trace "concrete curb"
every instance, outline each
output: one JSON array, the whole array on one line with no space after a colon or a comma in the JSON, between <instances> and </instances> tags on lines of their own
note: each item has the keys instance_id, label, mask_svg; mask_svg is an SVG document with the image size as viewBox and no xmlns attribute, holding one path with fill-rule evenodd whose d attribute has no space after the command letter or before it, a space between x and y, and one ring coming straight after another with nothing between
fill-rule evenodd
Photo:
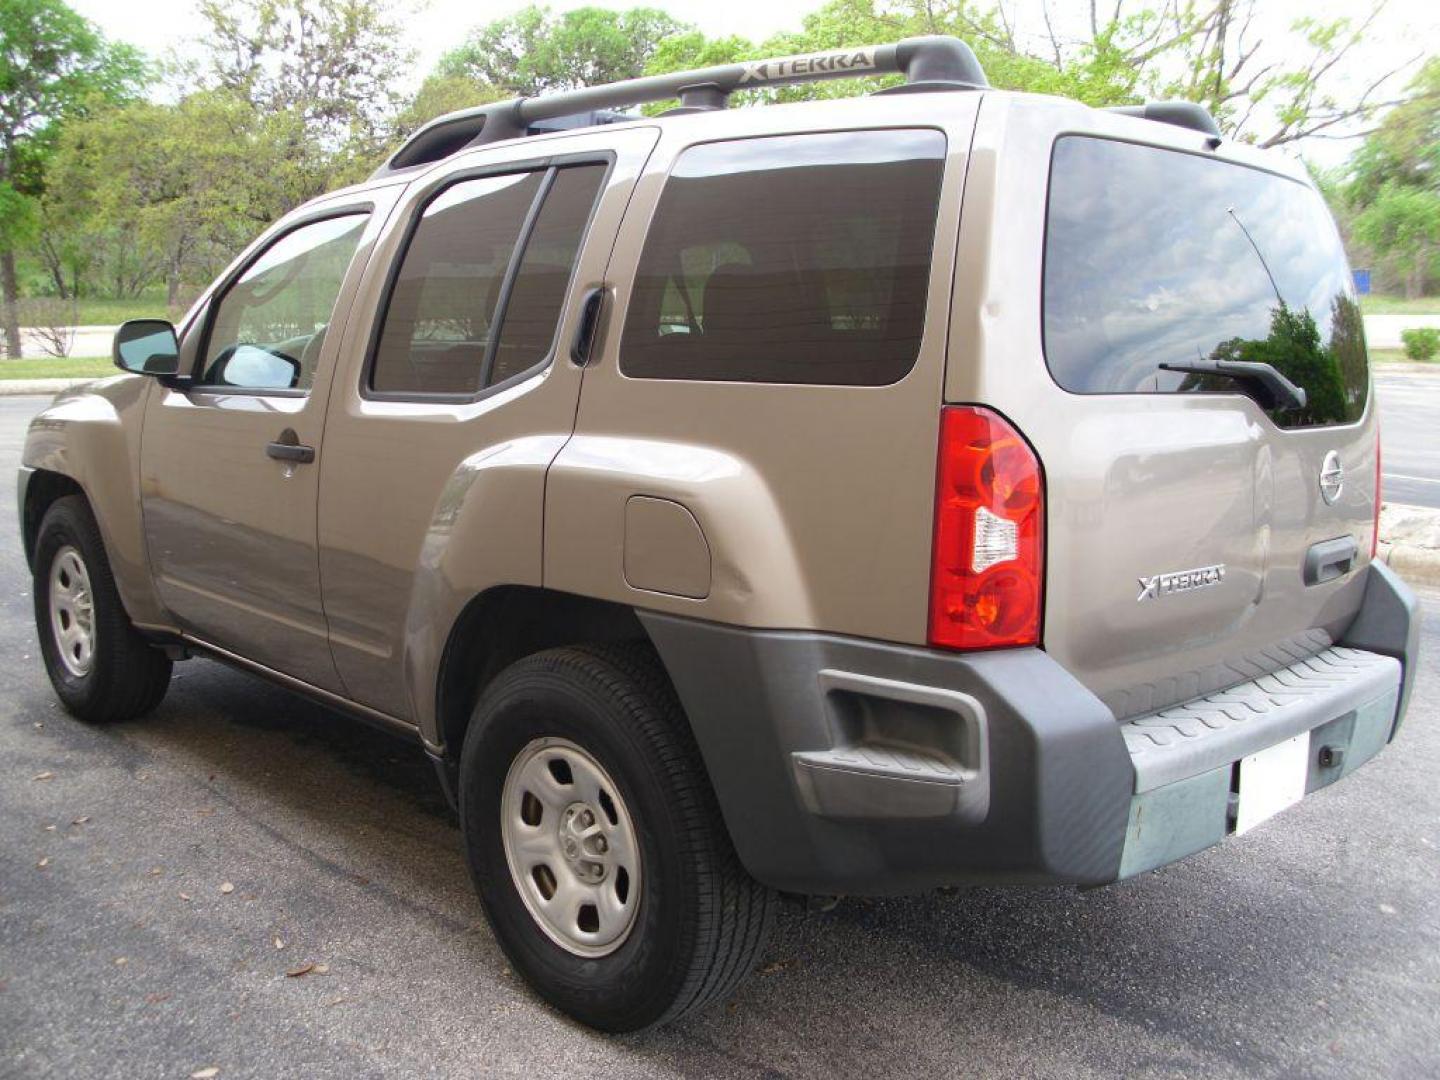
<instances>
[{"instance_id":1,"label":"concrete curb","mask_svg":"<svg viewBox=\"0 0 1440 1080\"><path fill-rule=\"evenodd\" d=\"M1385 503L1381 510L1380 539L1377 557L1389 565L1408 582L1415 585L1440 586L1440 510L1401 504Z\"/></svg>"}]
</instances>

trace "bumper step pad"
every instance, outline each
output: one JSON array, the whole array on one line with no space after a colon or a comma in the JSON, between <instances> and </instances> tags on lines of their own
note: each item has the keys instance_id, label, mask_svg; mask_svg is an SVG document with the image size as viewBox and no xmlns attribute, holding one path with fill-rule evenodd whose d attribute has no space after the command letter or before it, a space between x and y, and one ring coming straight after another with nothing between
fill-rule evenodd
<instances>
[{"instance_id":1,"label":"bumper step pad","mask_svg":"<svg viewBox=\"0 0 1440 1080\"><path fill-rule=\"evenodd\" d=\"M1232 775L1234 762L1298 736L1306 736L1309 771L1303 778L1306 794L1341 778L1375 756L1394 730L1401 686L1401 664L1395 659L1351 648L1333 647L1281 670L1124 724L1122 730L1136 774L1119 877L1128 877L1184 857L1220 842L1236 828Z\"/></svg>"},{"instance_id":2,"label":"bumper step pad","mask_svg":"<svg viewBox=\"0 0 1440 1080\"><path fill-rule=\"evenodd\" d=\"M1280 670L1124 724L1121 729L1135 769L1135 794L1144 792L1197 775L1314 728L1399 688L1402 665L1393 658L1346 647L1332 647Z\"/></svg>"}]
</instances>

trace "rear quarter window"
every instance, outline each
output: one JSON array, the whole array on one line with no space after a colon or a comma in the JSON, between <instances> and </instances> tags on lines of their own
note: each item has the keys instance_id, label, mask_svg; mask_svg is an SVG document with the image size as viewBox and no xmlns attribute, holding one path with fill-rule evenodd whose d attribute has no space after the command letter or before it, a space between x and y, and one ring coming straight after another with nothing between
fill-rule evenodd
<instances>
[{"instance_id":1,"label":"rear quarter window","mask_svg":"<svg viewBox=\"0 0 1440 1080\"><path fill-rule=\"evenodd\" d=\"M1057 139L1052 157L1043 285L1045 359L1054 378L1066 390L1086 394L1144 392L1236 392L1236 383L1223 378L1162 370L1161 364L1223 359L1268 362L1307 392L1305 409L1270 410L1271 419L1285 428L1352 422L1363 414L1368 390L1368 365L1361 317L1339 235L1320 195L1296 180L1194 154L1084 136Z\"/></svg>"},{"instance_id":2,"label":"rear quarter window","mask_svg":"<svg viewBox=\"0 0 1440 1080\"><path fill-rule=\"evenodd\" d=\"M625 321L620 369L630 377L815 384L882 385L898 381L914 366L922 336L945 146L943 133L922 129L810 134L718 142L693 147L682 154L669 177L645 243Z\"/></svg>"}]
</instances>

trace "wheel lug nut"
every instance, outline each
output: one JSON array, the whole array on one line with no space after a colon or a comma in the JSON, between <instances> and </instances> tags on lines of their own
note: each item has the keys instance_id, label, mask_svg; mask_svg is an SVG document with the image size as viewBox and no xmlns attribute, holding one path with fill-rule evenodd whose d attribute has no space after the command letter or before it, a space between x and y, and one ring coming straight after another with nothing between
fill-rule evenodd
<instances>
[{"instance_id":1,"label":"wheel lug nut","mask_svg":"<svg viewBox=\"0 0 1440 1080\"><path fill-rule=\"evenodd\" d=\"M597 837L595 844L595 848L597 852L602 853L606 852L608 846L604 837Z\"/></svg>"}]
</instances>

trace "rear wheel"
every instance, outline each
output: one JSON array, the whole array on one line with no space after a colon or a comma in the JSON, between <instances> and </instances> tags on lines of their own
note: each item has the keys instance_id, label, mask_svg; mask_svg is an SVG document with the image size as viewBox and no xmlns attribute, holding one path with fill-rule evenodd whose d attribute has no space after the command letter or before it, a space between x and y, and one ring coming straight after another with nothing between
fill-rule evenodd
<instances>
[{"instance_id":1,"label":"rear wheel","mask_svg":"<svg viewBox=\"0 0 1440 1080\"><path fill-rule=\"evenodd\" d=\"M171 661L144 641L131 624L118 595L97 524L83 496L69 496L56 501L44 516L37 538L33 567L33 590L36 625L46 672L65 709L77 717L94 723L128 719L152 710L163 699L171 676Z\"/></svg>"},{"instance_id":2,"label":"rear wheel","mask_svg":"<svg viewBox=\"0 0 1440 1080\"><path fill-rule=\"evenodd\" d=\"M728 994L743 979L763 950L774 917L775 894L749 877L737 860L683 713L652 652L639 648L556 649L523 659L498 676L483 694L466 737L461 762L461 816L472 873L495 935L514 965L544 999L586 1024L608 1031L630 1031L671 1020Z\"/></svg>"}]
</instances>

